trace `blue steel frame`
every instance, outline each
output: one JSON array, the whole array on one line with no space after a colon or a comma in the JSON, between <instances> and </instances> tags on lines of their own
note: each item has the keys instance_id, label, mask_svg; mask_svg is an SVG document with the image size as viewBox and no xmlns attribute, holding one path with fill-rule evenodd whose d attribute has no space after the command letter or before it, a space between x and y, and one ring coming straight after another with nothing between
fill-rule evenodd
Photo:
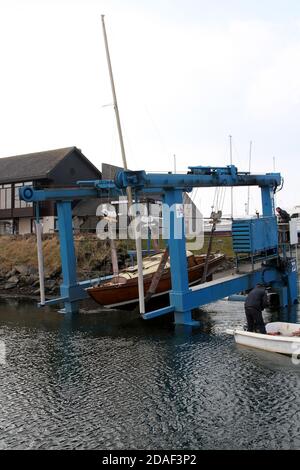
<instances>
[{"instance_id":1,"label":"blue steel frame","mask_svg":"<svg viewBox=\"0 0 300 470\"><path fill-rule=\"evenodd\" d=\"M78 283L76 276L76 261L73 236L71 201L77 199L98 197L107 194L119 194L129 186L136 191L151 192L162 192L164 196L164 202L170 207L183 202L182 191L191 191L193 187L236 186L259 186L261 190L263 217L274 217L274 191L281 182L281 177L279 173L273 173L262 175L252 175L248 173L239 173L234 165L224 167L189 167L188 174L148 174L144 171L122 171L117 174L115 181L109 180L83 181L78 182L82 187L70 189L35 190L30 187L20 188L20 197L26 201L57 200L61 257L63 278L60 298L47 301L46 305L63 302L65 306L65 312L72 314L79 311L79 301L87 297L84 289L99 280L90 280ZM241 275L232 276L191 288L189 288L188 281L185 237L176 237L176 232L183 233L184 218L176 216L176 211L170 211L170 230L168 243L170 255L172 290L170 294L170 306L144 314L142 318L147 319L173 312L175 324L194 325L198 323L192 320L192 309L245 290L250 289L258 282L267 282L275 287L280 294L282 307L297 302L297 274L293 266L293 259L283 272L278 269L277 264L262 265L261 269Z\"/></svg>"}]
</instances>

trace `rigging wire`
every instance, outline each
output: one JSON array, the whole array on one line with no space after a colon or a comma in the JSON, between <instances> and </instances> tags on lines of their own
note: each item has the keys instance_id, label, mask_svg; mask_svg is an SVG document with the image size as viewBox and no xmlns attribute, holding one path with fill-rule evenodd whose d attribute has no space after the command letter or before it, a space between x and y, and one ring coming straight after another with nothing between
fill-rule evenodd
<instances>
[{"instance_id":1,"label":"rigging wire","mask_svg":"<svg viewBox=\"0 0 300 470\"><path fill-rule=\"evenodd\" d=\"M226 191L226 187L216 187L215 189L212 207L212 209L215 209L215 211L219 211L219 210L223 211L223 208L225 199Z\"/></svg>"}]
</instances>

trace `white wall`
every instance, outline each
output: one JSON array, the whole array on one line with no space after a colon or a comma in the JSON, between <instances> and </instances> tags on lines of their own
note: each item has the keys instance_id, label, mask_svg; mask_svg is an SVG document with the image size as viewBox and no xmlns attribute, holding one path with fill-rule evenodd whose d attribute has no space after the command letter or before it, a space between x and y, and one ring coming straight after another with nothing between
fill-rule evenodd
<instances>
[{"instance_id":1,"label":"white wall","mask_svg":"<svg viewBox=\"0 0 300 470\"><path fill-rule=\"evenodd\" d=\"M42 219L43 229L43 233L53 233L54 231L54 216L50 216L46 217L43 217Z\"/></svg>"},{"instance_id":2,"label":"white wall","mask_svg":"<svg viewBox=\"0 0 300 470\"><path fill-rule=\"evenodd\" d=\"M31 219L29 218L19 218L19 234L21 235L29 233L31 233Z\"/></svg>"},{"instance_id":3,"label":"white wall","mask_svg":"<svg viewBox=\"0 0 300 470\"><path fill-rule=\"evenodd\" d=\"M19 218L19 234L22 235L26 234L31 233L31 219L29 218ZM55 217L51 216L50 217L46 217L42 218L43 229L43 233L53 233L54 231L54 218Z\"/></svg>"}]
</instances>

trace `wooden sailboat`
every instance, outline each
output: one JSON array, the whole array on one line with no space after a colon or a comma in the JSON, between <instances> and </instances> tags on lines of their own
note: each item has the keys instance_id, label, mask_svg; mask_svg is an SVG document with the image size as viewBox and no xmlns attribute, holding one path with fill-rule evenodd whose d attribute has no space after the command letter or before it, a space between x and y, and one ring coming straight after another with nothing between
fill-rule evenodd
<instances>
[{"instance_id":1,"label":"wooden sailboat","mask_svg":"<svg viewBox=\"0 0 300 470\"><path fill-rule=\"evenodd\" d=\"M139 299L138 290L138 268L136 264L134 266L121 270L117 278L115 277L110 280L87 289L88 294L99 304L109 308L131 309L137 305ZM207 255L195 255L191 252L187 252L188 271L189 285L191 286L203 282L203 274L206 269L206 280L210 280L212 275L224 260L225 254L211 254L206 265ZM143 263L143 270L144 292L148 292L154 275L156 273L164 252L162 252L144 258ZM159 300L167 304L168 300L168 294L171 289L171 281L170 264L167 262L158 283L155 292L152 297L155 301Z\"/></svg>"}]
</instances>

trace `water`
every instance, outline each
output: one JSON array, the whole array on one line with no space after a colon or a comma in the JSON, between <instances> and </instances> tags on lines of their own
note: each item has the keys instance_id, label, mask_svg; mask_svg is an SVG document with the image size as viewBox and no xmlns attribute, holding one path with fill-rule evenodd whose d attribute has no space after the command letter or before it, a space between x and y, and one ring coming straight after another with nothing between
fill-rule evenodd
<instances>
[{"instance_id":1,"label":"water","mask_svg":"<svg viewBox=\"0 0 300 470\"><path fill-rule=\"evenodd\" d=\"M9 449L257 449L300 449L300 365L294 365L289 357L235 346L232 338L224 333L225 328L244 324L243 303L220 301L207 307L199 315L203 323L202 329L189 331L182 327L174 327L168 318L146 322L132 317L132 313L104 312L81 314L69 321L52 309L39 310L29 303L11 301L0 301L0 340L5 341L7 356L5 365L0 365L0 448ZM300 322L300 313L295 311L286 319Z\"/></svg>"}]
</instances>

